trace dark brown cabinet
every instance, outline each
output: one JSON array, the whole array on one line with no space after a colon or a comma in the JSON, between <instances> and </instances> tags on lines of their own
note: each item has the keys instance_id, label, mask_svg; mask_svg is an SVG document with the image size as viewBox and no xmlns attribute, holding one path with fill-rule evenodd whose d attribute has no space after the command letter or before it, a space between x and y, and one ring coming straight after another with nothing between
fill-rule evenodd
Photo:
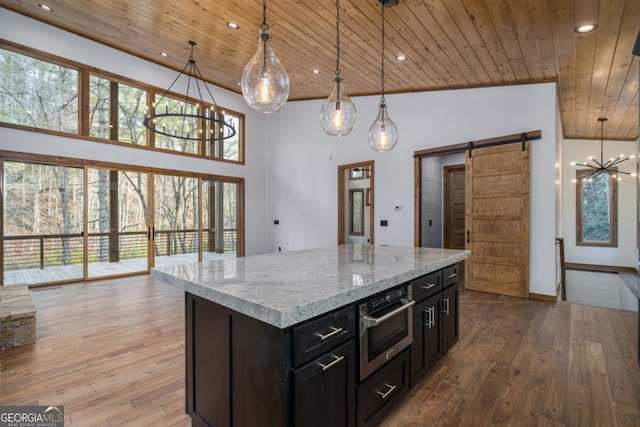
<instances>
[{"instance_id":1,"label":"dark brown cabinet","mask_svg":"<svg viewBox=\"0 0 640 427\"><path fill-rule=\"evenodd\" d=\"M456 283L444 289L442 293L442 329L443 349L445 353L458 341L459 315L458 317L459 294L459 285Z\"/></svg>"},{"instance_id":2,"label":"dark brown cabinet","mask_svg":"<svg viewBox=\"0 0 640 427\"><path fill-rule=\"evenodd\" d=\"M411 368L412 384L416 384L435 364L443 356L443 346L441 320L442 310L442 296L440 292L416 304L414 308L414 340L411 348L412 350Z\"/></svg>"},{"instance_id":3,"label":"dark brown cabinet","mask_svg":"<svg viewBox=\"0 0 640 427\"><path fill-rule=\"evenodd\" d=\"M411 282L415 293L416 286L423 291L417 293L413 322L413 343L411 349L411 386L415 386L435 365L446 352L457 342L459 325L458 310L458 273L457 264L414 280ZM431 286L428 292L424 292L425 282L432 284L437 283L441 286Z\"/></svg>"},{"instance_id":4,"label":"dark brown cabinet","mask_svg":"<svg viewBox=\"0 0 640 427\"><path fill-rule=\"evenodd\" d=\"M305 365L294 373L294 425L309 427L351 427L355 426L355 381L356 375L355 348L354 339Z\"/></svg>"},{"instance_id":5,"label":"dark brown cabinet","mask_svg":"<svg viewBox=\"0 0 640 427\"><path fill-rule=\"evenodd\" d=\"M368 427L377 425L408 392L410 388L410 363L409 350L407 349L364 381L358 388L357 393L357 401L358 427Z\"/></svg>"}]
</instances>

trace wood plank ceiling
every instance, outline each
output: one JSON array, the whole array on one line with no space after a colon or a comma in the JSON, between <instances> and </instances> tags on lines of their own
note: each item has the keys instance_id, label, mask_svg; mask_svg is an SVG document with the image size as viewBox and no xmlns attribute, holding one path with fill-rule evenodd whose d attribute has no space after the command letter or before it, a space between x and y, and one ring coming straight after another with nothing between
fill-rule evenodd
<instances>
[{"instance_id":1,"label":"wood plank ceiling","mask_svg":"<svg viewBox=\"0 0 640 427\"><path fill-rule=\"evenodd\" d=\"M631 54L640 26L640 0L400 0L399 4L386 10L386 47L385 90L390 93L397 93L557 81L565 138L600 139L598 117L609 117L605 130L605 139L633 140L638 138L638 59ZM257 49L257 36L262 18L262 2L258 0L187 0L177 1L137 0L0 0L0 6L154 62L180 70L188 57L188 39L198 42L195 58L206 80L239 93L238 83L244 66ZM289 71L291 82L290 100L324 98L330 93L335 62L335 2L328 0L273 0L268 3L268 20L276 54ZM380 93L380 8L377 0L341 0L341 68L349 95L371 95ZM580 35L573 30L582 23L598 24L596 32ZM48 4L54 12L44 11L37 3ZM237 31L226 26L227 21L239 24ZM404 54L409 60L401 62L394 58ZM159 56L160 51L168 52L169 58ZM319 75L311 73L313 69L321 70Z\"/></svg>"}]
</instances>

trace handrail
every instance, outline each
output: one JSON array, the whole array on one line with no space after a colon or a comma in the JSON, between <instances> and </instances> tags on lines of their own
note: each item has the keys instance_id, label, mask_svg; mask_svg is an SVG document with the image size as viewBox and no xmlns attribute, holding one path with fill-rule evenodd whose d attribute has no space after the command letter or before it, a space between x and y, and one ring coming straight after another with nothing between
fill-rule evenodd
<instances>
[{"instance_id":1,"label":"handrail","mask_svg":"<svg viewBox=\"0 0 640 427\"><path fill-rule=\"evenodd\" d=\"M71 234L49 234L14 236L4 236L5 270L17 270L37 268L43 269L47 266L73 265L82 263L83 240L83 233ZM154 230L155 251L157 256L168 256L180 254L198 252L198 229L184 229L180 230ZM147 252L147 245L150 238L147 231L123 231L116 233L119 240L120 255L125 259L138 258ZM108 251L105 247L105 238L110 237L113 233L105 232L88 233L89 244L88 249L90 262L99 261L107 261ZM221 250L233 250L237 244L237 229L233 228L222 229L224 246ZM216 229L203 229L202 244L207 251L211 231L215 233ZM166 238L166 253L162 253L158 244L163 245Z\"/></svg>"},{"instance_id":2,"label":"handrail","mask_svg":"<svg viewBox=\"0 0 640 427\"><path fill-rule=\"evenodd\" d=\"M561 300L566 302L566 268L564 248L564 238L556 238L556 244L559 245L559 250L558 254L559 254L560 272L561 276L560 279L560 286Z\"/></svg>"}]
</instances>

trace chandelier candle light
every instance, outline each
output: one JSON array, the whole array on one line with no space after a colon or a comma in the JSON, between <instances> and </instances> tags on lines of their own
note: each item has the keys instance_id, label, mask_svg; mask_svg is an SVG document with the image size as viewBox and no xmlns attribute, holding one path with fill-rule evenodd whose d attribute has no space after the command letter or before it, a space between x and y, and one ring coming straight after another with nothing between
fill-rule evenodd
<instances>
[{"instance_id":1,"label":"chandelier candle light","mask_svg":"<svg viewBox=\"0 0 640 427\"><path fill-rule=\"evenodd\" d=\"M210 142L226 140L235 136L237 131L232 125L224 121L223 116L220 112L213 96L197 65L193 55L196 42L188 41L191 48L188 62L168 88L154 104L152 113L147 112L143 121L145 127L157 134L189 141L206 141ZM186 91L183 102L177 98L171 98L167 96L173 87L186 73ZM208 108L202 97L203 89L210 95L212 105ZM195 89L198 98L190 97L190 89ZM157 107L162 105L164 100L165 111L157 112ZM192 77L196 83L192 84Z\"/></svg>"},{"instance_id":2,"label":"chandelier candle light","mask_svg":"<svg viewBox=\"0 0 640 427\"><path fill-rule=\"evenodd\" d=\"M624 154L620 154L617 158L611 158L605 163L603 153L603 129L604 123L608 118L597 118L601 125L600 158L600 162L592 157L589 158L587 163L581 163L571 162L571 166L578 166L587 168L588 172L582 175L579 179L573 180L575 182L578 180L582 180L589 181L594 179L604 173L611 175L612 178L620 180L619 174L631 175L631 173L622 171L617 171L612 168L614 168L621 163L635 157L634 155L626 156Z\"/></svg>"},{"instance_id":3,"label":"chandelier candle light","mask_svg":"<svg viewBox=\"0 0 640 427\"><path fill-rule=\"evenodd\" d=\"M323 130L329 135L338 137L349 134L355 126L356 116L356 107L347 94L346 94L339 64L340 56L340 35L339 0L336 0L336 66L333 91L322 105L320 113L320 119Z\"/></svg>"},{"instance_id":4,"label":"chandelier candle light","mask_svg":"<svg viewBox=\"0 0 640 427\"><path fill-rule=\"evenodd\" d=\"M241 87L245 101L255 110L262 113L271 113L279 111L286 102L289 94L290 86L288 74L273 52L271 45L271 38L266 20L266 0L263 0L263 20L260 32L258 50L244 68L241 80Z\"/></svg>"},{"instance_id":5,"label":"chandelier candle light","mask_svg":"<svg viewBox=\"0 0 640 427\"><path fill-rule=\"evenodd\" d=\"M389 151L393 149L397 142L398 135L396 125L390 118L388 114L384 93L384 56L385 26L384 11L386 3L391 3L391 0L378 0L382 6L382 37L381 50L382 54L381 65L381 97L378 115L376 119L369 129L368 136L369 144L374 151Z\"/></svg>"}]
</instances>

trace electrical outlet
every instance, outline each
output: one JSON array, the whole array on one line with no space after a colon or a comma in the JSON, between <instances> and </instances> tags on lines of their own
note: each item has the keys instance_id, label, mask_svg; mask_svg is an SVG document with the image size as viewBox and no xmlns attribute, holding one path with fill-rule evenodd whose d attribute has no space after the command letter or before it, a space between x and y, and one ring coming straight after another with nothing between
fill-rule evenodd
<instances>
[{"instance_id":1,"label":"electrical outlet","mask_svg":"<svg viewBox=\"0 0 640 427\"><path fill-rule=\"evenodd\" d=\"M388 220L381 220L380 222L380 226L383 227L389 226L388 225Z\"/></svg>"}]
</instances>

